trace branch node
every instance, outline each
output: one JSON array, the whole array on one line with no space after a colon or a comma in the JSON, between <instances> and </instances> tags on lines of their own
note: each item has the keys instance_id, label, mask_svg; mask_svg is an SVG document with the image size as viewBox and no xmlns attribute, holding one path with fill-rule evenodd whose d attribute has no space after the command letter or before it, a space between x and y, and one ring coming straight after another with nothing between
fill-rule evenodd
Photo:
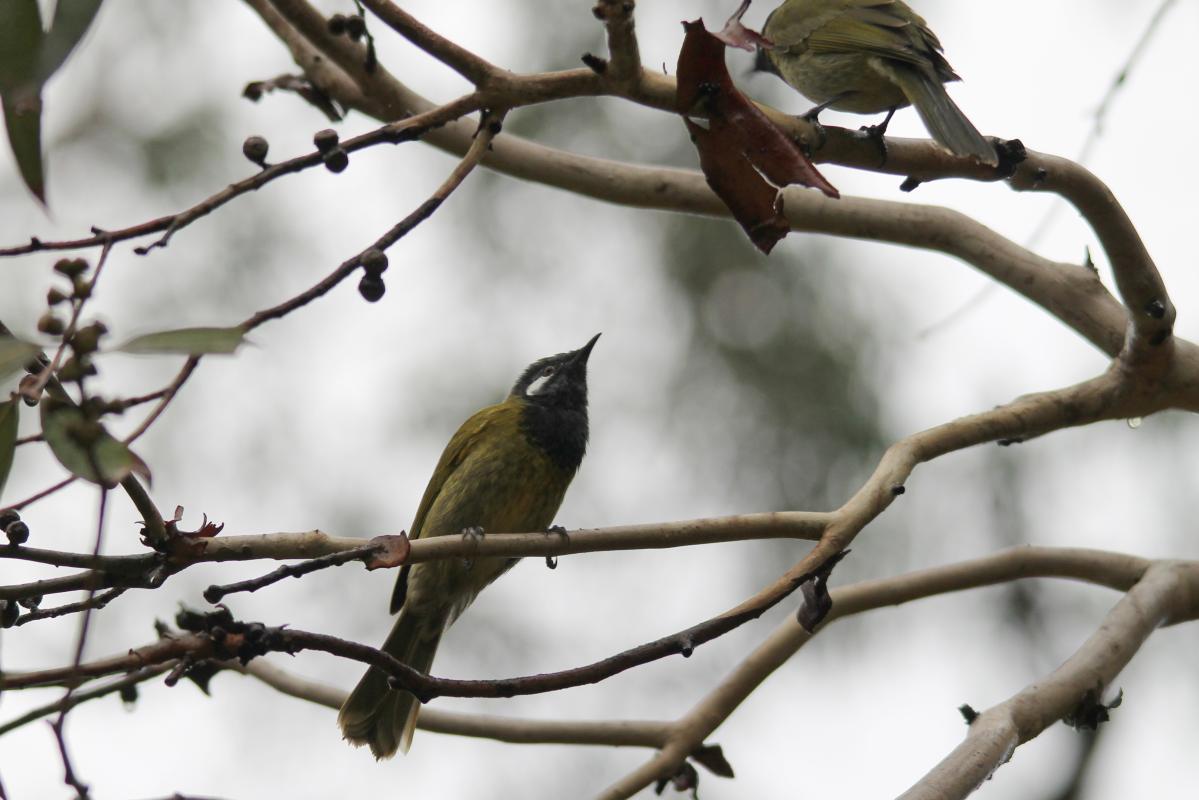
<instances>
[{"instance_id":1,"label":"branch node","mask_svg":"<svg viewBox=\"0 0 1199 800\"><path fill-rule=\"evenodd\" d=\"M996 168L996 174L1001 178L1008 178L1015 174L1017 167L1028 158L1028 150L1020 139L1001 140L997 138L994 143L999 162Z\"/></svg>"},{"instance_id":2,"label":"branch node","mask_svg":"<svg viewBox=\"0 0 1199 800\"><path fill-rule=\"evenodd\" d=\"M582 55L581 59L582 63L598 75L606 75L608 68L608 60L588 52Z\"/></svg>"}]
</instances>

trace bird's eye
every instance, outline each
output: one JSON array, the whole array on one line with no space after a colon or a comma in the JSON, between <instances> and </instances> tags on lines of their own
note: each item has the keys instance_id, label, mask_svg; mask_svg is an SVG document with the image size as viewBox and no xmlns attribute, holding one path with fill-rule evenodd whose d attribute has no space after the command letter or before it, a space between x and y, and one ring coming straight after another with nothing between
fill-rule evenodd
<instances>
[{"instance_id":1,"label":"bird's eye","mask_svg":"<svg viewBox=\"0 0 1199 800\"><path fill-rule=\"evenodd\" d=\"M551 365L546 367L543 371L541 377L548 378L552 376L556 371L556 367Z\"/></svg>"}]
</instances>

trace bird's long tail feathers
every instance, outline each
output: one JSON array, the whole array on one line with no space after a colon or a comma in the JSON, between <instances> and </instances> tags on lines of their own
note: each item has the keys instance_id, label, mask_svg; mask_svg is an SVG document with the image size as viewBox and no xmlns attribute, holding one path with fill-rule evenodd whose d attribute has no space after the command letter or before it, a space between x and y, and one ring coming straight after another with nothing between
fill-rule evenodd
<instances>
[{"instance_id":1,"label":"bird's long tail feathers","mask_svg":"<svg viewBox=\"0 0 1199 800\"><path fill-rule=\"evenodd\" d=\"M950 97L940 80L934 79L915 69L895 68L893 78L915 108L933 138L955 154L974 158L983 164L995 166L998 161L995 149L974 126Z\"/></svg>"},{"instance_id":2,"label":"bird's long tail feathers","mask_svg":"<svg viewBox=\"0 0 1199 800\"><path fill-rule=\"evenodd\" d=\"M372 666L342 705L338 719L344 738L357 746L368 745L376 759L390 758L399 750L407 753L410 747L420 706L418 699L412 693L390 689L387 674ZM445 619L441 617L417 616L403 611L381 649L418 671L428 673L445 627Z\"/></svg>"}]
</instances>

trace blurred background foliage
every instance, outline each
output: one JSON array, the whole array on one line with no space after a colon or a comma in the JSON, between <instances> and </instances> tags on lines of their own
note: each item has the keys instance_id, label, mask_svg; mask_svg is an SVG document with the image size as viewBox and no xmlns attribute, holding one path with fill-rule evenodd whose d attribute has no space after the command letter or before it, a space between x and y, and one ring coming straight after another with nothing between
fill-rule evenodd
<instances>
[{"instance_id":1,"label":"blurred background foliage","mask_svg":"<svg viewBox=\"0 0 1199 800\"><path fill-rule=\"evenodd\" d=\"M367 307L349 284L290 318L263 328L235 359L208 359L138 450L155 469L155 499L224 521L230 534L315 529L362 537L405 528L442 446L465 415L501 397L525 363L605 332L592 361L593 443L559 520L572 528L779 509L834 509L863 482L890 441L927 426L1095 373L1104 359L1039 310L1002 289L951 326L924 333L987 283L960 264L925 252L793 234L767 260L728 221L617 208L483 171L394 251L384 301ZM784 668L715 735L739 774L735 782L704 778L704 798L896 795L961 738L957 704L991 705L1055 666L1074 649L1115 599L1101 590L1038 583L1003 586L840 622ZM291 96L239 99L243 84L293 69L285 52L247 8L237 3L107 1L89 38L47 89L49 217L31 203L11 164L0 159L0 231L6 244L131 224L187 206L254 169L239 155L244 136L265 135L274 159L306 151L325 119ZM330 711L282 697L236 676L218 676L210 699L189 687L147 686L130 714L113 697L73 711L67 728L78 768L99 795L388 796L586 796L641 760L635 751L501 745L421 734L410 757L380 764L340 743ZM1029 542L1104 547L1152 556L1195 557L1195 427L1179 413L1150 419L1136 433L1113 423L1011 448L976 448L920 469L904 497L862 535L835 582L887 575ZM311 284L428 196L454 161L420 144L357 153L342 176L315 171L283 180L203 220L145 259L118 248L94 301L115 340L163 327L230 324ZM447 676L494 677L576 666L696 622L737 602L799 558L806 544L774 541L563 559L556 572L529 561L490 589L447 638L436 671ZM1091 112L1152 9L1124 3L1019 4L984 26L973 9L931 0L920 4L966 81L952 91L982 130L1069 155L1085 136ZM1156 637L1120 680L1128 695L1094 760L1084 761L1091 740L1058 726L1018 753L982 796L1115 798L1195 783L1196 723L1174 709L1195 701L1193 631L1166 630ZM1131 79L1094 162L1140 225L1180 305L1179 333L1193 337L1191 246L1178 223L1195 215L1194 166L1142 147L1140 123L1187 131L1196 110L1153 100L1186 53L1180 31L1199 22L1196 7L1183 5ZM545 717L676 717L795 606L789 603L692 656L651 665L596 687L510 701L443 701L441 707ZM603 37L585 2L439 4L407 3L420 19L495 62L520 71L573 67L582 52L603 53ZM694 167L695 157L679 120L616 100L574 100L514 111L505 130L575 151L630 161ZM384 635L390 577L347 566L231 601L239 616L373 641ZM263 572L263 564L189 569L159 591L130 593L97 617L88 653L97 657L146 641L180 603L199 605L204 586ZM993 186L940 182L903 197L894 178L826 170L842 191L956 206L1020 242L1053 203ZM34 725L5 737L0 772L13 798L61 794L51 734ZM732 8L717 2L642 3L637 15L645 64L672 71L683 19L723 20ZM88 547L95 495L79 485L29 511L35 545L73 549ZM0 319L18 331L32 332L55 258L38 254L1 264ZM74 640L69 620L3 631L0 665L13 670L63 662ZM429 97L450 98L464 86L376 25L383 63ZM178 366L168 360L110 356L101 363L103 391L130 396L162 386ZM749 93L798 114L807 103L733 53L729 65ZM60 476L48 454L24 447L4 500L29 494ZM1040 248L1050 257L1077 260L1094 236L1066 213ZM347 688L357 666L308 655L281 665ZM1014 59L1008 41L1026 35L1026 22L1072 34ZM133 509L114 508L108 541L113 552L136 551ZM0 700L4 720L49 697L9 693ZM3 561L6 583L45 574ZM914 114L899 115L893 133L922 136ZM338 127L344 137L375 125L354 114ZM864 120L832 114L826 122L856 126Z\"/></svg>"}]
</instances>

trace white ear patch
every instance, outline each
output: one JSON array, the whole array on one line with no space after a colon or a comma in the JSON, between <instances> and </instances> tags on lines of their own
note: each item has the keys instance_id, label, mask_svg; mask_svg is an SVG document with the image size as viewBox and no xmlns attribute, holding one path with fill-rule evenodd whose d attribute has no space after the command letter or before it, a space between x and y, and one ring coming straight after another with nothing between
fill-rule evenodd
<instances>
[{"instance_id":1,"label":"white ear patch","mask_svg":"<svg viewBox=\"0 0 1199 800\"><path fill-rule=\"evenodd\" d=\"M549 375L543 373L530 383L526 390L526 396L535 396L545 387L553 373Z\"/></svg>"}]
</instances>

